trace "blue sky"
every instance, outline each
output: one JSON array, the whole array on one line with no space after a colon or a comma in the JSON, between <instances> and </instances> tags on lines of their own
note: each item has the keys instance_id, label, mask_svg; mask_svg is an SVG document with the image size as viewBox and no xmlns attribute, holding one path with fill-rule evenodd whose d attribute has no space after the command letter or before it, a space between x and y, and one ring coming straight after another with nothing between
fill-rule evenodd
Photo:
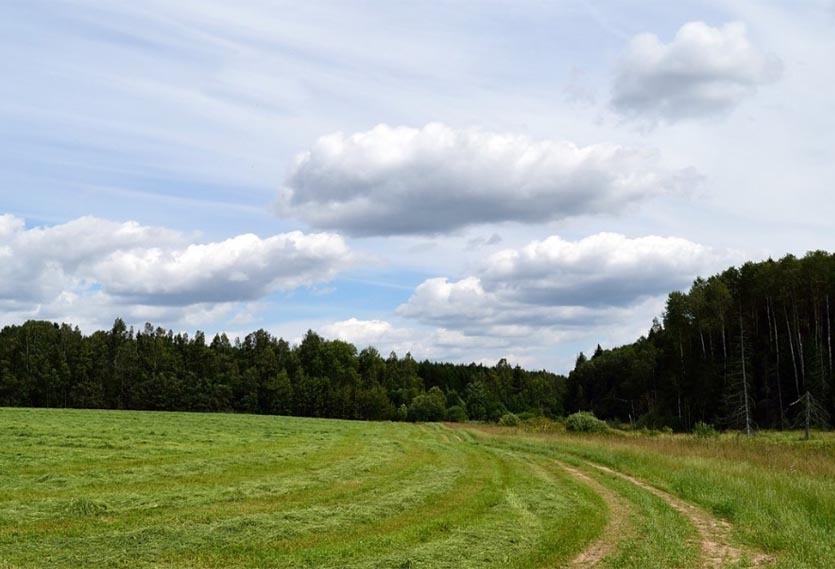
<instances>
[{"instance_id":1,"label":"blue sky","mask_svg":"<svg viewBox=\"0 0 835 569\"><path fill-rule=\"evenodd\" d=\"M307 330L422 358L493 362L503 357L526 366L568 371L578 351L633 340L662 312L665 292L739 261L835 247L832 149L835 138L835 2L798 2L235 2L5 2L0 8L0 319L3 324L41 317L77 323L88 331L109 326L117 315L140 327L146 321L180 330L243 333L262 327L295 341Z\"/></svg>"}]
</instances>

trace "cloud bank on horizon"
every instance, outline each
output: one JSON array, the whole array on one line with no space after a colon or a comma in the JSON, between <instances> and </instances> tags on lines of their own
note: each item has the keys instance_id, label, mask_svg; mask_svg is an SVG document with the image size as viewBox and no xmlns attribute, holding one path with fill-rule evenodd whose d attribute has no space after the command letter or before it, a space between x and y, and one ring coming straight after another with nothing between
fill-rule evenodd
<instances>
[{"instance_id":1,"label":"cloud bank on horizon","mask_svg":"<svg viewBox=\"0 0 835 569\"><path fill-rule=\"evenodd\" d=\"M41 18L39 2L3 6L0 45L9 56L0 65L9 81L0 90L0 324L38 318L75 322L86 329L107 328L118 315L137 327L147 321L180 329L244 333L260 326L296 342L309 327L331 337L432 359L494 363L497 359L567 372L578 351L634 340L662 313L666 293L742 261L835 246L828 228L835 206L829 198L835 167L829 157L835 130L835 32L831 5L821 1L794 10L778 2L728 4L689 2L658 9L618 6L591 9L582 2L475 6L425 4L419 17L409 6L381 3L356 11L334 1L288 12L273 4L204 2L102 7L84 0L74 7L50 5L50 18Z\"/></svg>"}]
</instances>

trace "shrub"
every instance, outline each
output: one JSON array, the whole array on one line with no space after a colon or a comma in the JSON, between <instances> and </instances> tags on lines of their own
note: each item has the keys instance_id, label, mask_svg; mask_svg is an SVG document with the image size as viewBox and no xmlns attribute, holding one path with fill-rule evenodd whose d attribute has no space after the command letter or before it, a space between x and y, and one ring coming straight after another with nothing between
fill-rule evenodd
<instances>
[{"instance_id":1,"label":"shrub","mask_svg":"<svg viewBox=\"0 0 835 569\"><path fill-rule=\"evenodd\" d=\"M715 438L719 436L719 434L715 428L710 424L700 421L694 425L692 432L695 437L707 439L710 438Z\"/></svg>"},{"instance_id":2,"label":"shrub","mask_svg":"<svg viewBox=\"0 0 835 569\"><path fill-rule=\"evenodd\" d=\"M614 419L607 422L609 428L615 429L621 431L640 431L640 429L631 423L621 421Z\"/></svg>"},{"instance_id":3,"label":"shrub","mask_svg":"<svg viewBox=\"0 0 835 569\"><path fill-rule=\"evenodd\" d=\"M444 420L450 422L467 422L469 419L466 411L463 407L458 405L455 405L448 408L445 413Z\"/></svg>"},{"instance_id":4,"label":"shrub","mask_svg":"<svg viewBox=\"0 0 835 569\"><path fill-rule=\"evenodd\" d=\"M520 418L516 415L512 413L508 412L500 417L498 424L501 426L518 427L521 423Z\"/></svg>"},{"instance_id":5,"label":"shrub","mask_svg":"<svg viewBox=\"0 0 835 569\"><path fill-rule=\"evenodd\" d=\"M442 391L437 387L433 387L427 393L416 396L412 401L408 409L408 419L412 421L427 422L438 421L444 418L445 412L446 398Z\"/></svg>"},{"instance_id":6,"label":"shrub","mask_svg":"<svg viewBox=\"0 0 835 569\"><path fill-rule=\"evenodd\" d=\"M565 431L565 425L561 422L550 419L546 417L535 417L523 421L523 427L526 431L533 432L561 432Z\"/></svg>"},{"instance_id":7,"label":"shrub","mask_svg":"<svg viewBox=\"0 0 835 569\"><path fill-rule=\"evenodd\" d=\"M396 419L400 421L406 421L408 417L408 409L406 404L402 404L397 410L396 415Z\"/></svg>"},{"instance_id":8,"label":"shrub","mask_svg":"<svg viewBox=\"0 0 835 569\"><path fill-rule=\"evenodd\" d=\"M524 422L537 418L544 417L544 413L542 409L538 408L534 408L517 414L520 420Z\"/></svg>"},{"instance_id":9,"label":"shrub","mask_svg":"<svg viewBox=\"0 0 835 569\"><path fill-rule=\"evenodd\" d=\"M600 420L591 412L577 412L567 417L566 422L566 429L575 432L598 433L609 431L606 423Z\"/></svg>"}]
</instances>

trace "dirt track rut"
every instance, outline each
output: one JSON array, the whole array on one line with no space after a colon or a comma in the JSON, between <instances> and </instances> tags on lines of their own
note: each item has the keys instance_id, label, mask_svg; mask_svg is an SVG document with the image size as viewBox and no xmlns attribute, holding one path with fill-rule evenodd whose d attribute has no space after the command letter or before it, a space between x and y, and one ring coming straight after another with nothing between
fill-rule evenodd
<instances>
[{"instance_id":1,"label":"dirt track rut","mask_svg":"<svg viewBox=\"0 0 835 569\"><path fill-rule=\"evenodd\" d=\"M625 479L660 498L686 518L694 526L698 535L701 558L700 566L704 569L719 569L746 559L751 567L764 567L769 565L773 559L769 556L732 545L730 538L732 527L728 522L715 518L702 509L660 489L656 488L637 478L596 464L590 464L601 471Z\"/></svg>"},{"instance_id":2,"label":"dirt track rut","mask_svg":"<svg viewBox=\"0 0 835 569\"><path fill-rule=\"evenodd\" d=\"M565 567L573 569L596 567L605 559L614 552L618 544L629 531L628 508L624 499L593 478L569 465L559 462L560 466L570 474L592 488L605 502L609 511L609 520L601 535L591 544L568 563Z\"/></svg>"}]
</instances>

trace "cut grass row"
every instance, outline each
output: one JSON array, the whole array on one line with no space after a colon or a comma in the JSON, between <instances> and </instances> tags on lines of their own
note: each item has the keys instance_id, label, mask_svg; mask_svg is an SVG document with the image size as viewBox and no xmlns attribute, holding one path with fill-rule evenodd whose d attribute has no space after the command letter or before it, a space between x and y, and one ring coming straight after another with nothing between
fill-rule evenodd
<instances>
[{"instance_id":1,"label":"cut grass row","mask_svg":"<svg viewBox=\"0 0 835 569\"><path fill-rule=\"evenodd\" d=\"M224 415L98 412L0 409L0 538L0 567L531 567L552 565L568 558L599 532L606 520L597 495L544 458L502 453L442 427Z\"/></svg>"},{"instance_id":2,"label":"cut grass row","mask_svg":"<svg viewBox=\"0 0 835 569\"><path fill-rule=\"evenodd\" d=\"M565 566L601 539L611 540L601 566L616 568L663 567L697 568L704 562L693 522L656 494L635 483L593 467L599 464L631 475L735 524L731 539L746 551L766 551L778 567L832 567L835 555L835 440L802 447L772 435L752 442L732 440L701 441L680 437L585 437L531 434L512 429L355 422L238 415L0 409L0 569L43 567L169 567L520 568ZM620 516L618 530L605 532L606 522Z\"/></svg>"}]
</instances>

